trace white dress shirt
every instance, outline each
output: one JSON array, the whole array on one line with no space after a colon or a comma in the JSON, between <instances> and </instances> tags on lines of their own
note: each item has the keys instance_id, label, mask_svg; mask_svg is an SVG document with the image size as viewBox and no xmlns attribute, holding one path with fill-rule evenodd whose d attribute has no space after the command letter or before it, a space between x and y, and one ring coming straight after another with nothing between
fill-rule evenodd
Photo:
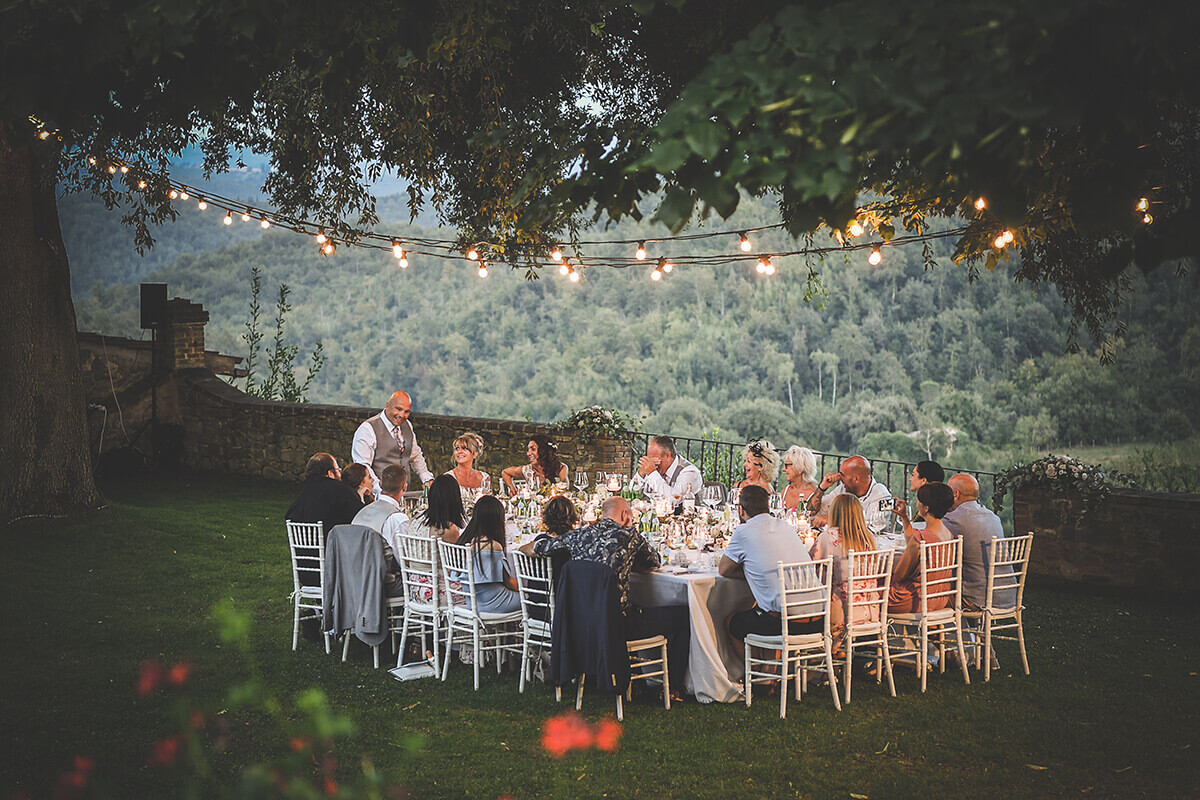
<instances>
[{"instance_id":1,"label":"white dress shirt","mask_svg":"<svg viewBox=\"0 0 1200 800\"><path fill-rule=\"evenodd\" d=\"M854 496L860 501L867 526L874 534L877 548L881 549L901 547L904 543L903 531L896 531L893 512L880 510L880 502L892 496L887 487L873 479L866 493L861 497ZM847 492L843 484L839 483L823 495L819 515L828 517L834 498Z\"/></svg>"},{"instance_id":2,"label":"white dress shirt","mask_svg":"<svg viewBox=\"0 0 1200 800\"><path fill-rule=\"evenodd\" d=\"M643 491L647 494L669 495L680 499L689 489L698 499L704 484L703 477L698 467L677 454L665 471L666 475L656 469L642 478ZM667 480L674 476L673 483Z\"/></svg>"}]
</instances>

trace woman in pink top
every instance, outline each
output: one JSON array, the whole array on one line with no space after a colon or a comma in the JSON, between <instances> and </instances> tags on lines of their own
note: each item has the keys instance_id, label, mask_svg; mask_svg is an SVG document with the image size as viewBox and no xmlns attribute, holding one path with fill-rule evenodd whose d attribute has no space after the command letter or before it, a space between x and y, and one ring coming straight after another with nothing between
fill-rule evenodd
<instances>
[{"instance_id":1,"label":"woman in pink top","mask_svg":"<svg viewBox=\"0 0 1200 800\"><path fill-rule=\"evenodd\" d=\"M867 527L859 500L850 494L841 494L834 499L830 512L830 523L817 538L811 549L811 557L817 561L834 555L832 583L834 595L841 601L831 604L831 630L834 640L838 639L845 620L845 610L848 606L847 578L849 553L875 550L874 537ZM859 608L860 618L856 618L854 622L866 622L871 608ZM870 588L861 585L865 581L857 581L853 589L857 596Z\"/></svg>"},{"instance_id":2,"label":"woman in pink top","mask_svg":"<svg viewBox=\"0 0 1200 800\"><path fill-rule=\"evenodd\" d=\"M889 613L913 613L921 611L920 558L920 544L945 542L952 538L952 533L942 524L942 519L954 504L954 493L945 483L931 482L920 487L917 492L917 507L920 514L926 521L925 529L914 529L908 515L905 502L897 498L894 511L903 521L906 541L905 550L894 568L888 603ZM928 610L932 611L946 607L949 597L939 597L929 603ZM948 571L943 570L929 574L930 580L939 580L948 576Z\"/></svg>"}]
</instances>

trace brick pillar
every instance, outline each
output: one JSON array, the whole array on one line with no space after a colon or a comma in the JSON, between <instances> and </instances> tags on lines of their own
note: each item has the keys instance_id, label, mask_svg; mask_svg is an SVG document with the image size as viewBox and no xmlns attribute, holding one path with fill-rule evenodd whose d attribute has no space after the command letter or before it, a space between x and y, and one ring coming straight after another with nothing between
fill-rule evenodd
<instances>
[{"instance_id":1,"label":"brick pillar","mask_svg":"<svg viewBox=\"0 0 1200 800\"><path fill-rule=\"evenodd\" d=\"M210 315L201 305L182 298L174 298L167 302L166 321L160 332L160 352L163 359L161 370L171 372L181 369L205 366L205 340L204 329Z\"/></svg>"}]
</instances>

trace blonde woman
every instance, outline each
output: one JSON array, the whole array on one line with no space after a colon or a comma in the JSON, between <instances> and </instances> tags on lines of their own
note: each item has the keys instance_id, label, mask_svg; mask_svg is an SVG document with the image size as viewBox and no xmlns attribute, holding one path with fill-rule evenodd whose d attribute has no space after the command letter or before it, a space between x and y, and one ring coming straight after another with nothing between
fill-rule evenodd
<instances>
[{"instance_id":1,"label":"blonde woman","mask_svg":"<svg viewBox=\"0 0 1200 800\"><path fill-rule=\"evenodd\" d=\"M779 473L780 460L779 453L769 441L764 439L758 439L750 442L742 451L745 475L745 479L734 487L740 489L750 486L759 486L766 490L769 496L775 492L774 485Z\"/></svg>"},{"instance_id":2,"label":"blonde woman","mask_svg":"<svg viewBox=\"0 0 1200 800\"><path fill-rule=\"evenodd\" d=\"M453 441L453 454L456 466L445 474L452 476L462 489L482 489L484 493L490 493L490 476L475 468L475 462L483 453L483 440L479 435L473 432L466 432Z\"/></svg>"},{"instance_id":3,"label":"blonde woman","mask_svg":"<svg viewBox=\"0 0 1200 800\"><path fill-rule=\"evenodd\" d=\"M808 500L818 490L817 463L815 454L808 448L794 445L787 450L783 457L783 472L787 482L783 492L783 506L788 511L794 511Z\"/></svg>"},{"instance_id":4,"label":"blonde woman","mask_svg":"<svg viewBox=\"0 0 1200 800\"><path fill-rule=\"evenodd\" d=\"M812 547L810 553L814 561L833 556L833 568L832 585L834 594L841 601L831 604L831 630L836 641L845 621L845 610L848 605L847 578L849 552L868 552L876 548L874 536L866 525L861 503L857 498L847 494L835 497L830 510L829 524L817 538ZM873 608L860 608L859 613L863 615L855 619L856 623L870 621ZM854 587L855 596L859 596L870 590L865 581L857 581Z\"/></svg>"}]
</instances>

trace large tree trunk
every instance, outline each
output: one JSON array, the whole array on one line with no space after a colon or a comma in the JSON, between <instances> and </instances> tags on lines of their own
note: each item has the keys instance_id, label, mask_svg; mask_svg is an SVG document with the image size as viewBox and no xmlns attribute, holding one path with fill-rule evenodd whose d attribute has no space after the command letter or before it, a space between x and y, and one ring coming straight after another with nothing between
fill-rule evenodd
<instances>
[{"instance_id":1,"label":"large tree trunk","mask_svg":"<svg viewBox=\"0 0 1200 800\"><path fill-rule=\"evenodd\" d=\"M73 304L70 293L69 269L60 231L53 182L42 183L42 168L32 143L21 141L21 135L0 124L0 217L5 229L0 251L0 275L4 275L4 314L0 322L0 517L0 526L25 516L60 515L98 506L102 503L93 480Z\"/></svg>"}]
</instances>

